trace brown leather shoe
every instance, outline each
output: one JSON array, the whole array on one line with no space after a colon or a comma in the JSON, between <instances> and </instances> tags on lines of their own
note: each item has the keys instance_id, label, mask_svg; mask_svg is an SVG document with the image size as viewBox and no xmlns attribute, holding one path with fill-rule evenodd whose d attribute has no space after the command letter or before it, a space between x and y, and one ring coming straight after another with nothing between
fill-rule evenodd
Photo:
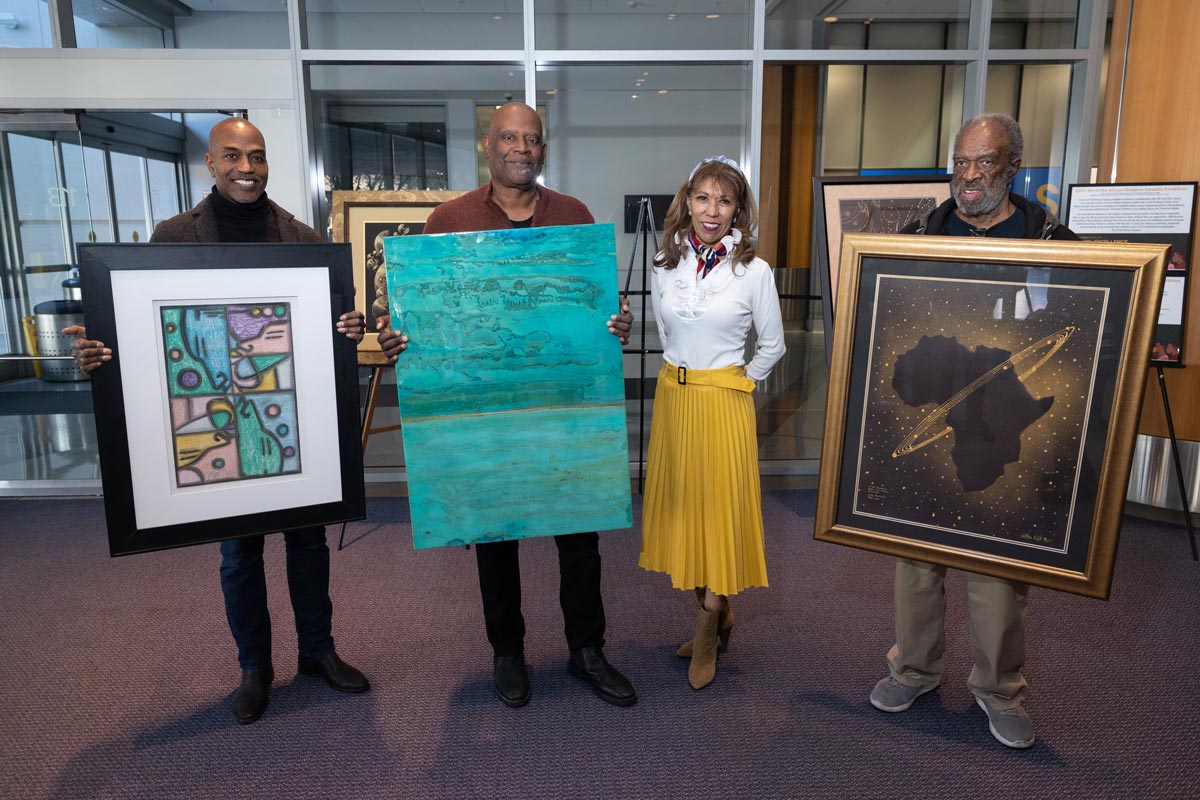
<instances>
[{"instance_id":1,"label":"brown leather shoe","mask_svg":"<svg viewBox=\"0 0 1200 800\"><path fill-rule=\"evenodd\" d=\"M341 660L335 652L331 651L319 657L298 656L298 670L301 674L321 676L330 687L338 691L350 693L366 692L370 687L369 681L361 671Z\"/></svg>"}]
</instances>

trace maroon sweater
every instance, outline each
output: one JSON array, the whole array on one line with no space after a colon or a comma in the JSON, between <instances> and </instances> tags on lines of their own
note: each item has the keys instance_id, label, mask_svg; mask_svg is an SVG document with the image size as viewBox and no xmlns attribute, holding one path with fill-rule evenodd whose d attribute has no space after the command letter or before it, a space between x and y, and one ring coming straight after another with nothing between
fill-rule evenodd
<instances>
[{"instance_id":1,"label":"maroon sweater","mask_svg":"<svg viewBox=\"0 0 1200 800\"><path fill-rule=\"evenodd\" d=\"M451 233L505 229L513 227L505 212L491 200L492 186L491 181L478 189L437 206L424 225L422 234ZM538 200L535 207L532 222L532 227L542 227L594 223L594 219L584 204L572 197L540 187Z\"/></svg>"}]
</instances>

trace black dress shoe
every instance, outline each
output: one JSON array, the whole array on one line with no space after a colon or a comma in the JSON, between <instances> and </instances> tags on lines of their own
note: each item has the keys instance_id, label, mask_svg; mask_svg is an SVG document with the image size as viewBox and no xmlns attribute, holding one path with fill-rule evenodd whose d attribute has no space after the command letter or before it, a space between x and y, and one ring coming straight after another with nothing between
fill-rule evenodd
<instances>
[{"instance_id":1,"label":"black dress shoe","mask_svg":"<svg viewBox=\"0 0 1200 800\"><path fill-rule=\"evenodd\" d=\"M605 701L618 706L628 706L637 703L637 694L627 678L608 663L600 647L586 647L571 651L567 669L570 674L589 683L596 694Z\"/></svg>"},{"instance_id":2,"label":"black dress shoe","mask_svg":"<svg viewBox=\"0 0 1200 800\"><path fill-rule=\"evenodd\" d=\"M507 705L514 708L521 707L528 703L531 696L531 688L527 670L523 656L498 656L494 657L494 670L493 677L495 689L501 700Z\"/></svg>"},{"instance_id":3,"label":"black dress shoe","mask_svg":"<svg viewBox=\"0 0 1200 800\"><path fill-rule=\"evenodd\" d=\"M268 666L264 669L258 670L243 670L241 682L233 697L232 706L235 717L240 724L249 724L254 722L263 714L267 707L269 687L273 680L273 668Z\"/></svg>"},{"instance_id":4,"label":"black dress shoe","mask_svg":"<svg viewBox=\"0 0 1200 800\"><path fill-rule=\"evenodd\" d=\"M371 685L361 671L341 660L335 652L331 651L323 656L315 657L298 656L298 670L301 674L321 676L334 690L350 693L357 693L367 691Z\"/></svg>"}]
</instances>

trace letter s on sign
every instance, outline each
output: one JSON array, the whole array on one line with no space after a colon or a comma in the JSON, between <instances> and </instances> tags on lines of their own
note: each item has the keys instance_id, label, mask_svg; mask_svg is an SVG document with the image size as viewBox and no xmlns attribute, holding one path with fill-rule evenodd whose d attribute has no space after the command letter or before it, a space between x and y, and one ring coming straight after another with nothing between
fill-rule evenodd
<instances>
[{"instance_id":1,"label":"letter s on sign","mask_svg":"<svg viewBox=\"0 0 1200 800\"><path fill-rule=\"evenodd\" d=\"M1044 184L1036 191L1036 199L1050 210L1051 213L1056 214L1060 211L1058 202L1050 197L1051 194L1058 196L1059 192L1058 188L1050 184Z\"/></svg>"}]
</instances>

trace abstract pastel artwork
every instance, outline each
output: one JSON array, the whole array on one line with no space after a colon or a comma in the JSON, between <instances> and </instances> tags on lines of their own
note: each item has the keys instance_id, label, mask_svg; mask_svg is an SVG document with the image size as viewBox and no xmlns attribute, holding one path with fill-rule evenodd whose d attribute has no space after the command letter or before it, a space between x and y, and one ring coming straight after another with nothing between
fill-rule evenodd
<instances>
[{"instance_id":1,"label":"abstract pastel artwork","mask_svg":"<svg viewBox=\"0 0 1200 800\"><path fill-rule=\"evenodd\" d=\"M270 302L162 307L160 312L170 419L175 458L175 481L177 488L299 473L301 469L294 363L291 308L288 302Z\"/></svg>"},{"instance_id":2,"label":"abstract pastel artwork","mask_svg":"<svg viewBox=\"0 0 1200 800\"><path fill-rule=\"evenodd\" d=\"M386 238L384 246L392 325L409 335L409 344L396 367L415 546L421 548L630 527L632 521L621 344L606 330L606 321L619 307L613 225L605 224Z\"/></svg>"}]
</instances>

